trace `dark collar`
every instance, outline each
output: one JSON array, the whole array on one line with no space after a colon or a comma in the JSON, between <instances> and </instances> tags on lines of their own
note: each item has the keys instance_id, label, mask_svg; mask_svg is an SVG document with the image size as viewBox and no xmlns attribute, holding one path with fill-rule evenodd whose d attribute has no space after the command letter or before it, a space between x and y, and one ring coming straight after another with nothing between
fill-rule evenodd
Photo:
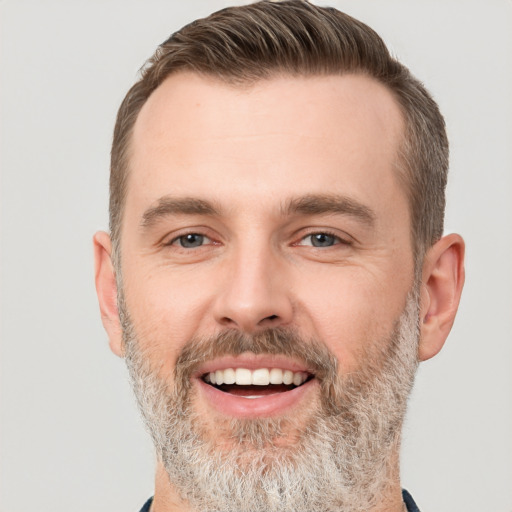
<instances>
[{"instance_id":1,"label":"dark collar","mask_svg":"<svg viewBox=\"0 0 512 512\"><path fill-rule=\"evenodd\" d=\"M406 505L408 512L420 512L411 495L404 489L402 492L403 500ZM150 508L153 500L151 497L144 505L140 511L141 512L150 512Z\"/></svg>"},{"instance_id":2,"label":"dark collar","mask_svg":"<svg viewBox=\"0 0 512 512\"><path fill-rule=\"evenodd\" d=\"M419 508L418 507L414 501L412 497L407 490L403 489L402 492L403 500L406 505L407 509L408 512L420 512Z\"/></svg>"}]
</instances>

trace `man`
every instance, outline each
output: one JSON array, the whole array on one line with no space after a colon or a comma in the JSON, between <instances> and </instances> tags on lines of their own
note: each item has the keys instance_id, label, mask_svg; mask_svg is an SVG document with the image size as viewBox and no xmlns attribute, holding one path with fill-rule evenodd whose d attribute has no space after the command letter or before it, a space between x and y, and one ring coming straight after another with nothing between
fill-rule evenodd
<instances>
[{"instance_id":1,"label":"man","mask_svg":"<svg viewBox=\"0 0 512 512\"><path fill-rule=\"evenodd\" d=\"M439 353L453 323L464 280L462 239L457 235L442 236L448 148L443 119L430 95L406 68L391 58L381 38L369 27L334 9L320 8L300 0L265 2L224 10L183 28L161 45L127 95L118 114L112 150L110 216L112 232L95 234L96 283L103 322L113 351L126 359L135 393L158 454L155 495L142 509L154 511L305 511L395 512L418 510L409 494L401 489L399 477L400 431L417 364Z\"/></svg>"}]
</instances>

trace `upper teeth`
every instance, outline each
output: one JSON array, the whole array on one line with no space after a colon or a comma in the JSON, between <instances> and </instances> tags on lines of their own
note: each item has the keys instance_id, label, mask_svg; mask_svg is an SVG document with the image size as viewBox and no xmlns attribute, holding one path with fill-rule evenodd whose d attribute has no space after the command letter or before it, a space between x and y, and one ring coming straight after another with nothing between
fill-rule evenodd
<instances>
[{"instance_id":1,"label":"upper teeth","mask_svg":"<svg viewBox=\"0 0 512 512\"><path fill-rule=\"evenodd\" d=\"M293 372L289 370L284 370L277 368L268 369L264 368L253 370L242 368L229 368L224 370L218 370L205 375L205 381L217 385L227 384L248 385L257 385L280 384L290 385L291 384L298 386L305 382L308 375L304 372Z\"/></svg>"}]
</instances>

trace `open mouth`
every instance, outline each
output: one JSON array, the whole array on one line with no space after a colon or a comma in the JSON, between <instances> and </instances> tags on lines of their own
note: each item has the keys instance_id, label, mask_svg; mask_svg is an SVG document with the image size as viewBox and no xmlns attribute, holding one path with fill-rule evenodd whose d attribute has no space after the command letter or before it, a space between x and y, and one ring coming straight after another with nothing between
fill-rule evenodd
<instances>
[{"instance_id":1,"label":"open mouth","mask_svg":"<svg viewBox=\"0 0 512 512\"><path fill-rule=\"evenodd\" d=\"M307 382L314 378L313 374L301 371L295 372L288 370L277 368L260 368L252 370L245 368L225 368L227 369L206 373L202 377L203 381L216 389L228 394L249 399L255 399L283 393L290 391L302 386Z\"/></svg>"},{"instance_id":2,"label":"open mouth","mask_svg":"<svg viewBox=\"0 0 512 512\"><path fill-rule=\"evenodd\" d=\"M312 406L314 400L318 398L319 380L307 363L286 356L245 353L237 356L225 355L204 363L193 377L198 389L200 399L206 405L225 417L248 419L278 417L306 410Z\"/></svg>"}]
</instances>

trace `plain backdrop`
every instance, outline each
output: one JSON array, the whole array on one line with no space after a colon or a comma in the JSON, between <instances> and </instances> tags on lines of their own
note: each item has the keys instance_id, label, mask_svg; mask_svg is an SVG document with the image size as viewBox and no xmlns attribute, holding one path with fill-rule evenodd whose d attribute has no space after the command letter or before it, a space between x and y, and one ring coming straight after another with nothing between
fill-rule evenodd
<instances>
[{"instance_id":1,"label":"plain backdrop","mask_svg":"<svg viewBox=\"0 0 512 512\"><path fill-rule=\"evenodd\" d=\"M153 450L132 399L123 362L111 354L100 321L93 283L92 234L107 227L107 191L110 141L116 110L143 62L169 34L191 20L233 3L228 1L86 0L4 0L0 2L1 238L1 465L0 512L136 512L153 492ZM512 2L508 0L470 1L347 0L330 3L367 23L380 33L393 51L428 86L444 112L452 145L446 229L461 233L467 241L467 281L460 310L451 336L440 355L421 366L404 431L402 478L424 512L512 512L512 177Z\"/></svg>"}]
</instances>

